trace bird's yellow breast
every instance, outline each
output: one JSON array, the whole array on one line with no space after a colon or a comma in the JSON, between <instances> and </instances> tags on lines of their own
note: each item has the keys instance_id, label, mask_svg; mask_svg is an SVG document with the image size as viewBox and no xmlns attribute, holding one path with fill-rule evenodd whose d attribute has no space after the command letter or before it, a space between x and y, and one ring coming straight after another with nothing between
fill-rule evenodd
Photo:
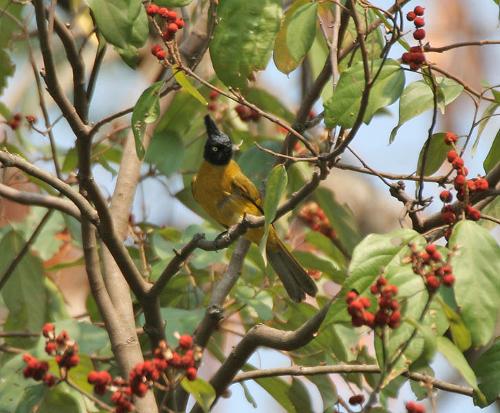
<instances>
[{"instance_id":1,"label":"bird's yellow breast","mask_svg":"<svg viewBox=\"0 0 500 413\"><path fill-rule=\"evenodd\" d=\"M244 180L246 186L251 185L251 190L256 192L258 198L257 200L260 204L260 198L257 190L243 174L238 165L235 161L231 160L227 165L214 165L206 161L204 161L192 183L193 195L195 199L205 210L208 214L221 224L228 227L241 221L244 214L249 214L258 216L262 214L257 206L251 201L235 190L235 182Z\"/></svg>"}]
</instances>

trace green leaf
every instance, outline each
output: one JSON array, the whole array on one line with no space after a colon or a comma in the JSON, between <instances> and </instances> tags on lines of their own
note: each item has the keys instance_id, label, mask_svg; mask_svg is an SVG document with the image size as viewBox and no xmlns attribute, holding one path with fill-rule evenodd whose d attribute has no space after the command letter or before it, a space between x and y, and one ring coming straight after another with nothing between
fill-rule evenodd
<instances>
[{"instance_id":1,"label":"green leaf","mask_svg":"<svg viewBox=\"0 0 500 413\"><path fill-rule=\"evenodd\" d=\"M472 147L471 152L474 155L477 149L478 143L479 145L480 138L485 128L489 121L493 116L492 116L496 111L500 105L495 102L491 102L488 106L483 113L478 128L477 132L477 136L474 142Z\"/></svg>"},{"instance_id":2,"label":"green leaf","mask_svg":"<svg viewBox=\"0 0 500 413\"><path fill-rule=\"evenodd\" d=\"M210 411L210 407L215 400L215 391L211 385L207 382L200 378L198 378L192 382L187 379L182 379L181 384L185 391L191 394L195 399L203 410L203 411L207 413Z\"/></svg>"},{"instance_id":3,"label":"green leaf","mask_svg":"<svg viewBox=\"0 0 500 413\"><path fill-rule=\"evenodd\" d=\"M11 0L0 0L0 20L2 29L0 31L0 49L8 48L11 46L11 42L13 38L13 33L19 32L19 28L16 23L16 22L11 19L6 17L3 12L4 10L11 14L11 15L19 20L22 20L22 12L24 5L19 3L16 3ZM1 58L0 61L5 62ZM1 96L1 90L0 93Z\"/></svg>"},{"instance_id":4,"label":"green leaf","mask_svg":"<svg viewBox=\"0 0 500 413\"><path fill-rule=\"evenodd\" d=\"M473 367L479 383L479 388L486 398L487 404L493 403L500 395L500 341L497 340L487 351L483 353L475 363Z\"/></svg>"},{"instance_id":5,"label":"green leaf","mask_svg":"<svg viewBox=\"0 0 500 413\"><path fill-rule=\"evenodd\" d=\"M287 74L295 70L300 63L292 55L287 44L288 43L287 39L288 27L296 11L303 6L308 4L310 0L296 0L288 9L281 24L281 26L275 40L273 54L273 59L276 66L281 72Z\"/></svg>"},{"instance_id":6,"label":"green leaf","mask_svg":"<svg viewBox=\"0 0 500 413\"><path fill-rule=\"evenodd\" d=\"M287 173L284 165L281 164L274 167L271 171L268 179L266 183L266 191L263 206L265 218L264 235L260 243L260 250L265 258L265 248L267 241L270 226L275 219L280 200L286 190L287 184Z\"/></svg>"},{"instance_id":7,"label":"green leaf","mask_svg":"<svg viewBox=\"0 0 500 413\"><path fill-rule=\"evenodd\" d=\"M297 412L294 405L290 399L290 385L280 378L276 377L272 377L268 378L254 380L284 408L286 412L294 413ZM248 363L243 370L246 371L250 370L254 370L256 368L248 368Z\"/></svg>"},{"instance_id":8,"label":"green leaf","mask_svg":"<svg viewBox=\"0 0 500 413\"><path fill-rule=\"evenodd\" d=\"M269 60L276 35L279 29L282 12L281 0L262 0L258 1L238 0L221 0L217 13L218 23L215 29L213 38L210 44L210 54L215 71L220 80L228 86L245 89L247 80L253 71L262 70L266 67Z\"/></svg>"},{"instance_id":9,"label":"green leaf","mask_svg":"<svg viewBox=\"0 0 500 413\"><path fill-rule=\"evenodd\" d=\"M175 80L179 83L183 89L196 99L203 105L208 105L208 103L201 93L194 87L190 81L182 71L178 70L178 68L173 66Z\"/></svg>"},{"instance_id":10,"label":"green leaf","mask_svg":"<svg viewBox=\"0 0 500 413\"><path fill-rule=\"evenodd\" d=\"M159 99L160 91L163 85L163 81L158 81L144 91L139 98L134 108L131 121L131 124L135 140L136 151L138 158L142 160L145 155L145 149L142 142L144 134L146 129L146 125L155 122L158 118L160 112Z\"/></svg>"},{"instance_id":11,"label":"green leaf","mask_svg":"<svg viewBox=\"0 0 500 413\"><path fill-rule=\"evenodd\" d=\"M16 411L16 407L24 396L25 388L32 387L34 382L26 380L21 373L25 365L21 354L15 356L6 362L2 361L0 364L0 413L11 413ZM44 389L46 385L39 385Z\"/></svg>"},{"instance_id":12,"label":"green leaf","mask_svg":"<svg viewBox=\"0 0 500 413\"><path fill-rule=\"evenodd\" d=\"M496 135L492 145L489 151L487 156L484 161L483 166L486 173L492 170L500 160L500 128Z\"/></svg>"},{"instance_id":13,"label":"green leaf","mask_svg":"<svg viewBox=\"0 0 500 413\"><path fill-rule=\"evenodd\" d=\"M326 375L314 375L307 378L315 384L319 392L323 402L323 412L335 411L333 409L338 401L338 396L336 387L330 376Z\"/></svg>"},{"instance_id":14,"label":"green leaf","mask_svg":"<svg viewBox=\"0 0 500 413\"><path fill-rule=\"evenodd\" d=\"M145 157L145 161L155 165L161 173L168 177L179 170L183 163L185 153L182 139L175 133L159 133L154 135L148 148Z\"/></svg>"},{"instance_id":15,"label":"green leaf","mask_svg":"<svg viewBox=\"0 0 500 413\"><path fill-rule=\"evenodd\" d=\"M465 325L460 315L456 312L449 306L445 302L439 295L438 300L442 307L444 313L448 320L450 328L451 336L453 341L462 352L468 350L471 345L471 335L469 331Z\"/></svg>"},{"instance_id":16,"label":"green leaf","mask_svg":"<svg viewBox=\"0 0 500 413\"><path fill-rule=\"evenodd\" d=\"M500 300L500 284L497 279L500 272L500 249L492 235L485 229L476 223L466 220L456 224L449 242L450 248L460 248L452 260L452 264L456 280L454 287L455 297L465 324L471 334L473 347L486 345L492 337L497 317Z\"/></svg>"},{"instance_id":17,"label":"green leaf","mask_svg":"<svg viewBox=\"0 0 500 413\"><path fill-rule=\"evenodd\" d=\"M161 309L162 318L166 321L165 331L168 342L175 343L177 340L175 336L176 333L183 334L191 334L202 319L205 312L203 308L189 310L165 307ZM140 322L144 322L143 317Z\"/></svg>"},{"instance_id":18,"label":"green leaf","mask_svg":"<svg viewBox=\"0 0 500 413\"><path fill-rule=\"evenodd\" d=\"M141 1L139 0L89 0L88 3L94 14L99 31L108 42L116 47L117 51L128 65L133 67L137 56L137 49L143 46L147 39L149 31L147 16Z\"/></svg>"},{"instance_id":19,"label":"green leaf","mask_svg":"<svg viewBox=\"0 0 500 413\"><path fill-rule=\"evenodd\" d=\"M82 397L77 391L70 388L64 383L47 391L45 396L36 413L52 413L56 412L73 413L85 413L87 410L83 404Z\"/></svg>"},{"instance_id":20,"label":"green leaf","mask_svg":"<svg viewBox=\"0 0 500 413\"><path fill-rule=\"evenodd\" d=\"M94 370L94 366L90 356L86 354L80 353L80 360L79 364L70 370L68 374L71 381L81 389L89 393L93 393L93 386L88 382L87 378L90 371Z\"/></svg>"},{"instance_id":21,"label":"green leaf","mask_svg":"<svg viewBox=\"0 0 500 413\"><path fill-rule=\"evenodd\" d=\"M305 4L295 10L288 22L286 40L287 47L293 59L300 63L311 47L316 33L316 26L318 3L314 2Z\"/></svg>"},{"instance_id":22,"label":"green leaf","mask_svg":"<svg viewBox=\"0 0 500 413\"><path fill-rule=\"evenodd\" d=\"M469 385L474 389L477 390L478 388L477 380L474 372L470 366L462 353L450 340L445 337L437 337L437 346L440 353L442 353L452 366L456 368Z\"/></svg>"},{"instance_id":23,"label":"green leaf","mask_svg":"<svg viewBox=\"0 0 500 413\"><path fill-rule=\"evenodd\" d=\"M445 142L444 139L445 133L437 133L432 135L427 151L425 166L423 173L425 176L429 176L435 173L441 166L446 159L447 154L450 148ZM427 146L427 140L419 154L417 170L421 173L423 160L426 144Z\"/></svg>"},{"instance_id":24,"label":"green leaf","mask_svg":"<svg viewBox=\"0 0 500 413\"><path fill-rule=\"evenodd\" d=\"M398 124L391 132L389 143L393 142L400 127L409 120L433 108L434 104L432 89L423 79L412 83L406 87L401 95L399 106L399 119ZM450 79L442 77L434 79L444 97L444 105L447 105L454 101L463 91L463 86Z\"/></svg>"},{"instance_id":25,"label":"green leaf","mask_svg":"<svg viewBox=\"0 0 500 413\"><path fill-rule=\"evenodd\" d=\"M289 392L290 399L294 405L297 412L306 413L313 413L311 402L309 394L305 386L302 381L297 379L294 376L292 379L292 383L290 387Z\"/></svg>"},{"instance_id":26,"label":"green leaf","mask_svg":"<svg viewBox=\"0 0 500 413\"><path fill-rule=\"evenodd\" d=\"M15 66L11 60L10 57L4 49L0 49L0 60L2 63L0 66L0 96L2 95L5 88L7 84L7 78L13 76L15 70ZM2 23L3 26L3 20Z\"/></svg>"},{"instance_id":27,"label":"green leaf","mask_svg":"<svg viewBox=\"0 0 500 413\"><path fill-rule=\"evenodd\" d=\"M19 263L2 289L1 293L9 313L4 327L4 331L40 331L45 321L47 297L43 282L44 278L43 266L39 258L28 252ZM0 273L3 277L4 272L23 247L26 241L15 231L9 231L0 242L0 251L2 251L2 258L0 262ZM5 341L11 345L25 348L31 344L31 340L15 338L10 338Z\"/></svg>"},{"instance_id":28,"label":"green leaf","mask_svg":"<svg viewBox=\"0 0 500 413\"><path fill-rule=\"evenodd\" d=\"M342 205L336 200L333 192L325 188L319 188L314 195L318 203L325 213L330 223L342 245L351 253L353 249L361 240L361 236L355 219L351 211L347 205Z\"/></svg>"},{"instance_id":29,"label":"green leaf","mask_svg":"<svg viewBox=\"0 0 500 413\"><path fill-rule=\"evenodd\" d=\"M43 401L49 391L47 387L44 384L40 383L41 384L31 385L25 388L24 391L15 411L15 413L23 413L27 412L38 411L38 407Z\"/></svg>"},{"instance_id":30,"label":"green leaf","mask_svg":"<svg viewBox=\"0 0 500 413\"><path fill-rule=\"evenodd\" d=\"M351 128L354 124L360 110L362 95L365 88L365 83L363 66L362 62L358 62L341 74L338 84L330 100L324 104L325 110L325 122L327 127L331 128L338 125L347 128ZM391 104L399 98L403 90L405 79L403 71L400 66L395 60L389 59L384 64L376 81L371 89L368 103L365 115L363 119L364 123L369 123L373 116L378 110ZM383 59L378 59L372 62L372 76L377 72L379 67L383 63Z\"/></svg>"},{"instance_id":31,"label":"green leaf","mask_svg":"<svg viewBox=\"0 0 500 413\"><path fill-rule=\"evenodd\" d=\"M155 1L155 3L161 6L168 7L181 7L189 5L193 0L159 0Z\"/></svg>"},{"instance_id":32,"label":"green leaf","mask_svg":"<svg viewBox=\"0 0 500 413\"><path fill-rule=\"evenodd\" d=\"M263 183L270 173L275 163L275 158L270 154L265 152L254 146L244 152L238 159L238 164L246 176L250 178L259 189L263 189ZM264 141L260 144L266 148L273 150L279 150L281 146L281 142L271 141Z\"/></svg>"}]
</instances>

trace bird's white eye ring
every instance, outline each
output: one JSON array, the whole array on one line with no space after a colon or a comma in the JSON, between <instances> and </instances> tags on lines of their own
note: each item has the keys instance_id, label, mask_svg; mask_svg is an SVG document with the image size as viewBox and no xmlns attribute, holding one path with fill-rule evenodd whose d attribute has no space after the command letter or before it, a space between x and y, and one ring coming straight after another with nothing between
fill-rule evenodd
<instances>
[{"instance_id":1,"label":"bird's white eye ring","mask_svg":"<svg viewBox=\"0 0 500 413\"><path fill-rule=\"evenodd\" d=\"M212 151L217 152L218 150L218 148L214 146L210 149L212 149Z\"/></svg>"}]
</instances>

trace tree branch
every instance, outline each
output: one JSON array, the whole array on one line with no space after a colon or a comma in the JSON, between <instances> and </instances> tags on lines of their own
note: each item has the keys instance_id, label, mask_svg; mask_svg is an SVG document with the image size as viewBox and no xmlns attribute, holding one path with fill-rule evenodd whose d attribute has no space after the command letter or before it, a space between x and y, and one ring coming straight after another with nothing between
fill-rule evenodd
<instances>
[{"instance_id":1,"label":"tree branch","mask_svg":"<svg viewBox=\"0 0 500 413\"><path fill-rule=\"evenodd\" d=\"M16 167L33 177L37 178L49 185L71 200L85 217L91 221L94 225L98 225L99 219L97 213L90 203L80 194L67 184L53 175L37 167L18 155L11 154L3 150L0 150L0 161L3 165Z\"/></svg>"},{"instance_id":2,"label":"tree branch","mask_svg":"<svg viewBox=\"0 0 500 413\"><path fill-rule=\"evenodd\" d=\"M39 40L43 59L45 67L45 71L44 78L47 84L48 90L54 100L61 110L76 136L86 136L90 128L82 121L75 108L68 99L64 93L62 88L57 78L54 59L48 31L45 20L45 8L42 0L34 0L33 3L35 9L35 13Z\"/></svg>"},{"instance_id":3,"label":"tree branch","mask_svg":"<svg viewBox=\"0 0 500 413\"><path fill-rule=\"evenodd\" d=\"M235 376L258 347L262 346L278 350L290 351L304 346L314 338L330 307L332 300L295 331L285 331L272 328L262 324L257 325L251 328L245 336L232 351L210 381L218 397L222 394L231 383ZM198 405L191 411L197 413L201 411Z\"/></svg>"},{"instance_id":4,"label":"tree branch","mask_svg":"<svg viewBox=\"0 0 500 413\"><path fill-rule=\"evenodd\" d=\"M380 368L376 365L363 365L339 364L337 365L306 367L300 366L295 366L279 368L256 370L240 373L233 379L233 383L242 382L248 380L253 380L261 378L281 376L307 376L323 374L348 374L352 373L377 374L381 373ZM401 374L413 381L420 382L441 390L473 397L474 391L472 388L457 385L440 380L434 377L419 373L406 371ZM497 399L500 400L500 395Z\"/></svg>"},{"instance_id":5,"label":"tree branch","mask_svg":"<svg viewBox=\"0 0 500 413\"><path fill-rule=\"evenodd\" d=\"M47 207L45 208L55 209L72 216L78 220L82 219L81 218L80 210L71 202L54 196L39 194L40 193L20 191L8 186L4 184L0 184L0 196L21 204L33 206L33 205Z\"/></svg>"}]
</instances>

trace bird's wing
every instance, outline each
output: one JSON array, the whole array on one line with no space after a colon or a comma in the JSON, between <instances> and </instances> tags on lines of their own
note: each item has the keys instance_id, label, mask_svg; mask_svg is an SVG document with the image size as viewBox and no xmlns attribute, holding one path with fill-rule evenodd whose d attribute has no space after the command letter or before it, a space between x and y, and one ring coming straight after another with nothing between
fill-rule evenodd
<instances>
[{"instance_id":1,"label":"bird's wing","mask_svg":"<svg viewBox=\"0 0 500 413\"><path fill-rule=\"evenodd\" d=\"M262 200L260 194L258 190L251 180L242 173L239 173L234 176L231 182L232 195L236 195L249 201L258 208L261 213L264 214L262 206Z\"/></svg>"}]
</instances>

